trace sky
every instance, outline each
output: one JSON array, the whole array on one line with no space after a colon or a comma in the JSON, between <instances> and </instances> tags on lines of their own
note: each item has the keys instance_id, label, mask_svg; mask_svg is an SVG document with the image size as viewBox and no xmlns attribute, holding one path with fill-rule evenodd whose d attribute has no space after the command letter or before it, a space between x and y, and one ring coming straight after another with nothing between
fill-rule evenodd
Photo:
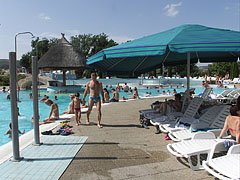
<instances>
[{"instance_id":1,"label":"sky","mask_svg":"<svg viewBox=\"0 0 240 180\"><path fill-rule=\"evenodd\" d=\"M121 43L132 40L163 31L185 24L198 24L210 27L227 29L240 31L240 0L40 0L0 0L0 59L8 59L9 53L15 51L15 34L23 32L30 32L41 39L45 37L49 39L54 37L61 38L61 33L65 33L67 39L78 34L97 34L104 33L116 42ZM23 54L31 51L31 42L32 38L30 34L22 34L17 36L17 59L20 59Z\"/></svg>"}]
</instances>

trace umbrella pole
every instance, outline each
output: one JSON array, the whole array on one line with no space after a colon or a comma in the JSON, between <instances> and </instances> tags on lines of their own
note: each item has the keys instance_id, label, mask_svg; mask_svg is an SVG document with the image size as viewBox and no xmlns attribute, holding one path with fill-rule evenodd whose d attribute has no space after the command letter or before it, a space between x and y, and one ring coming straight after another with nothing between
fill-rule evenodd
<instances>
[{"instance_id":1,"label":"umbrella pole","mask_svg":"<svg viewBox=\"0 0 240 180\"><path fill-rule=\"evenodd\" d=\"M187 95L189 99L189 95L190 83L190 54L188 51L187 56Z\"/></svg>"}]
</instances>

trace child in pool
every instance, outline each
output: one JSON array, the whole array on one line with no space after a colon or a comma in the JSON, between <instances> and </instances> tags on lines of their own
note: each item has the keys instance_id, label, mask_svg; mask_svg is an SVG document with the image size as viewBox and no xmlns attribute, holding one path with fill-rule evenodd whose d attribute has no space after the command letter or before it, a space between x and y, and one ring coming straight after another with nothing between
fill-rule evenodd
<instances>
[{"instance_id":1,"label":"child in pool","mask_svg":"<svg viewBox=\"0 0 240 180\"><path fill-rule=\"evenodd\" d=\"M10 129L3 135L9 135L9 138L12 138L12 124L10 123L9 125ZM22 133L19 129L18 132L20 134L24 134L25 132L25 131L24 129Z\"/></svg>"}]
</instances>

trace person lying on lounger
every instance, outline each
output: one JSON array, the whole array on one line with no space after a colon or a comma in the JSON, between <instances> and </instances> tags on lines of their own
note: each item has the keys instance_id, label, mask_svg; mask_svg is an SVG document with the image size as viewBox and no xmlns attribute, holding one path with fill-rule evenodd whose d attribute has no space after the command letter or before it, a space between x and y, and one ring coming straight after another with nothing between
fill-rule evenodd
<instances>
[{"instance_id":1,"label":"person lying on lounger","mask_svg":"<svg viewBox=\"0 0 240 180\"><path fill-rule=\"evenodd\" d=\"M231 138L237 141L238 145L240 142L240 118L237 113L238 109L238 107L236 106L232 106L234 107L231 107L230 111L230 115L226 118L224 126L218 138L222 138L222 137L226 132L228 129L231 135Z\"/></svg>"},{"instance_id":2,"label":"person lying on lounger","mask_svg":"<svg viewBox=\"0 0 240 180\"><path fill-rule=\"evenodd\" d=\"M160 104L160 108L158 109L157 113L163 113L161 114L165 115L170 112L181 112L182 104L180 100L181 100L181 95L179 94L175 94L175 100L168 100L168 102L166 98L165 102Z\"/></svg>"}]
</instances>

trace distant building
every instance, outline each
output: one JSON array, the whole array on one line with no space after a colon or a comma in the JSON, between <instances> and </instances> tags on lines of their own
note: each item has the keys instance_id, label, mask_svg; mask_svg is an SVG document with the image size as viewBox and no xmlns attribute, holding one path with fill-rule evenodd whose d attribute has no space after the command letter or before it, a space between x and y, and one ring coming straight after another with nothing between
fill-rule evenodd
<instances>
[{"instance_id":1,"label":"distant building","mask_svg":"<svg viewBox=\"0 0 240 180\"><path fill-rule=\"evenodd\" d=\"M208 65L203 65L205 66L198 66L200 70L200 71L204 72L208 71Z\"/></svg>"}]
</instances>

